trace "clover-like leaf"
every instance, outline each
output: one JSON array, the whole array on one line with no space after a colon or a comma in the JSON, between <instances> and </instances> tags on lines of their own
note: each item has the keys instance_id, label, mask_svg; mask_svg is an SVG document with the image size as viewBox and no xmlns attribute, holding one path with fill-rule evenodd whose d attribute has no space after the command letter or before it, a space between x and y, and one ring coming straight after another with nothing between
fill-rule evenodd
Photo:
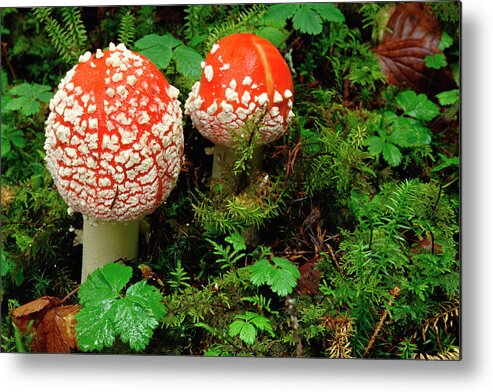
<instances>
[{"instance_id":1,"label":"clover-like leaf","mask_svg":"<svg viewBox=\"0 0 493 392\"><path fill-rule=\"evenodd\" d=\"M429 100L425 94L416 94L414 91L408 90L399 93L396 98L396 102L406 115L413 117L419 120L428 121L432 120L434 118L439 114L439 110L436 104Z\"/></svg>"}]
</instances>

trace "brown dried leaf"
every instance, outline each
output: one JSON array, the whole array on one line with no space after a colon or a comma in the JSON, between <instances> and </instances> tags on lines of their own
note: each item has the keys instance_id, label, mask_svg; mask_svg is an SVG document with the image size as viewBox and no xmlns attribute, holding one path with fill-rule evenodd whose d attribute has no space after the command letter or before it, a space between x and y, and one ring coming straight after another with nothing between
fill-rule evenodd
<instances>
[{"instance_id":1,"label":"brown dried leaf","mask_svg":"<svg viewBox=\"0 0 493 392\"><path fill-rule=\"evenodd\" d=\"M438 20L431 14L427 5L420 3L403 3L396 7L387 24L387 30L383 36L382 43L373 50L377 55L381 68L385 75L389 84L412 89L419 92L434 94L438 92L453 89L456 85L449 67L437 70L426 67L425 62L425 57L443 52L438 47L442 33L442 29Z\"/></svg>"},{"instance_id":2,"label":"brown dried leaf","mask_svg":"<svg viewBox=\"0 0 493 392\"><path fill-rule=\"evenodd\" d=\"M21 306L13 310L13 321L22 334L24 334L32 320L33 322L29 332L35 334L31 343L31 350L34 352L43 352L56 353L71 352L69 350L77 347L75 328L75 315L80 309L79 305L61 306L62 300L56 297L44 296Z\"/></svg>"},{"instance_id":3,"label":"brown dried leaf","mask_svg":"<svg viewBox=\"0 0 493 392\"><path fill-rule=\"evenodd\" d=\"M318 294L321 276L321 272L315 269L315 264L312 260L302 265L299 269L300 273L300 277L298 281L297 287L297 291L302 294L310 295L314 295Z\"/></svg>"},{"instance_id":4,"label":"brown dried leaf","mask_svg":"<svg viewBox=\"0 0 493 392\"><path fill-rule=\"evenodd\" d=\"M64 353L68 353L72 349L77 348L77 343L75 329L75 314L80 310L80 305L70 305L66 306L61 306L50 309L43 318L37 329L36 336L32 343L31 348L33 352Z\"/></svg>"},{"instance_id":5,"label":"brown dried leaf","mask_svg":"<svg viewBox=\"0 0 493 392\"><path fill-rule=\"evenodd\" d=\"M441 254L442 252L441 246L432 240L433 239L427 236L424 236L423 239L418 242L416 246L412 249L412 253L416 254L418 253L422 253L433 252L433 254Z\"/></svg>"},{"instance_id":6,"label":"brown dried leaf","mask_svg":"<svg viewBox=\"0 0 493 392\"><path fill-rule=\"evenodd\" d=\"M61 302L60 298L49 296L44 296L39 298L21 306L13 310L13 320L20 332L24 334L31 320L35 320L34 321L32 328L36 329L47 311L55 306L59 305Z\"/></svg>"}]
</instances>

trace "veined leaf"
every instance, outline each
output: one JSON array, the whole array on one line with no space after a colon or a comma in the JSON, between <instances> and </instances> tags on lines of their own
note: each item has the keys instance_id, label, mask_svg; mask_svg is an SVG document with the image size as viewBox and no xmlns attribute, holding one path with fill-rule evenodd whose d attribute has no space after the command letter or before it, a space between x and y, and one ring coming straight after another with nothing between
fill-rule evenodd
<instances>
[{"instance_id":1,"label":"veined leaf","mask_svg":"<svg viewBox=\"0 0 493 392\"><path fill-rule=\"evenodd\" d=\"M301 6L296 12L292 19L293 23L293 27L303 33L307 33L313 35L318 34L322 32L322 20L319 14L312 9L307 7Z\"/></svg>"},{"instance_id":2,"label":"veined leaf","mask_svg":"<svg viewBox=\"0 0 493 392\"><path fill-rule=\"evenodd\" d=\"M344 22L345 20L344 14L332 3L306 3L302 5L312 9L318 13L322 19L333 22Z\"/></svg>"},{"instance_id":3,"label":"veined leaf","mask_svg":"<svg viewBox=\"0 0 493 392\"><path fill-rule=\"evenodd\" d=\"M233 245L234 250L237 251L246 250L246 246L245 241L241 235L236 232L225 238L225 241Z\"/></svg>"},{"instance_id":4,"label":"veined leaf","mask_svg":"<svg viewBox=\"0 0 493 392\"><path fill-rule=\"evenodd\" d=\"M192 79L197 80L200 78L202 71L200 64L203 59L201 55L195 50L187 46L183 45L179 45L174 51L175 60L177 69L177 71L183 75Z\"/></svg>"},{"instance_id":5,"label":"veined leaf","mask_svg":"<svg viewBox=\"0 0 493 392\"><path fill-rule=\"evenodd\" d=\"M401 147L414 147L429 144L431 143L431 133L428 128L423 125L420 121L411 118L403 117L398 117L391 125L393 131L387 140Z\"/></svg>"},{"instance_id":6,"label":"veined leaf","mask_svg":"<svg viewBox=\"0 0 493 392\"><path fill-rule=\"evenodd\" d=\"M436 69L440 69L446 66L447 65L447 61L443 53L438 53L433 55L427 56L424 58L425 64L428 68Z\"/></svg>"},{"instance_id":7,"label":"veined leaf","mask_svg":"<svg viewBox=\"0 0 493 392\"><path fill-rule=\"evenodd\" d=\"M414 91L408 90L399 93L396 98L396 102L406 115L413 117L419 120L429 121L436 117L439 113L438 107L431 101L427 98L425 94L416 94Z\"/></svg>"},{"instance_id":8,"label":"veined leaf","mask_svg":"<svg viewBox=\"0 0 493 392\"><path fill-rule=\"evenodd\" d=\"M139 53L146 57L159 69L166 69L168 66L173 56L172 49L181 44L180 41L169 35L165 35L161 36L156 34L147 35L135 42L135 47Z\"/></svg>"},{"instance_id":9,"label":"veined leaf","mask_svg":"<svg viewBox=\"0 0 493 392\"><path fill-rule=\"evenodd\" d=\"M446 91L442 92L436 95L437 98L440 104L441 105L445 106L452 105L458 102L459 98L459 89L452 89L454 90Z\"/></svg>"},{"instance_id":10,"label":"veined leaf","mask_svg":"<svg viewBox=\"0 0 493 392\"><path fill-rule=\"evenodd\" d=\"M390 166L398 166L402 160L402 154L398 148L394 145L390 143L385 143L383 147L382 153L384 158Z\"/></svg>"},{"instance_id":11,"label":"veined leaf","mask_svg":"<svg viewBox=\"0 0 493 392\"><path fill-rule=\"evenodd\" d=\"M268 21L273 21L278 23L284 25L287 19L292 17L299 8L301 6L298 4L290 4L279 4L271 5L266 13L265 18Z\"/></svg>"},{"instance_id":12,"label":"veined leaf","mask_svg":"<svg viewBox=\"0 0 493 392\"><path fill-rule=\"evenodd\" d=\"M162 297L158 290L144 281L139 282L129 287L124 295L120 292L132 276L132 268L114 263L105 266L93 272L81 286L78 294L82 308L76 316L77 320L76 328L79 347L84 351L99 350L105 347L109 347L114 343L116 336L120 336L122 341L129 344L132 349L142 351L147 345L155 329L164 317L165 313L164 305L161 303Z\"/></svg>"}]
</instances>

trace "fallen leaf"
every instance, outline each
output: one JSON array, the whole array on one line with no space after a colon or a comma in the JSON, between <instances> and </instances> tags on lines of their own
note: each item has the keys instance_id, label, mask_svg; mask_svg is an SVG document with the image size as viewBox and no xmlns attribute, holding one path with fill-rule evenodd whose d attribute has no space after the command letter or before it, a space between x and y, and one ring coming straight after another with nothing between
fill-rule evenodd
<instances>
[{"instance_id":1,"label":"fallen leaf","mask_svg":"<svg viewBox=\"0 0 493 392\"><path fill-rule=\"evenodd\" d=\"M435 242L430 238L428 236L424 236L422 240L421 239L413 249L412 247L412 253L416 254L419 253L423 253L432 252L433 249L433 254L441 254L442 252L441 246Z\"/></svg>"},{"instance_id":2,"label":"fallen leaf","mask_svg":"<svg viewBox=\"0 0 493 392\"><path fill-rule=\"evenodd\" d=\"M387 30L383 35L381 44L373 50L377 55L381 68L384 73L389 84L412 89L419 92L434 94L443 91L448 91L456 87L450 67L446 67L439 69L433 69L426 66L425 57L444 53L439 48L442 33L442 29L438 20L430 13L429 6L421 3L403 3L396 7L387 24Z\"/></svg>"},{"instance_id":3,"label":"fallen leaf","mask_svg":"<svg viewBox=\"0 0 493 392\"><path fill-rule=\"evenodd\" d=\"M68 352L77 347L75 329L75 315L80 309L80 305L75 305L61 306L62 302L58 297L44 296L21 306L13 310L13 321L19 330L23 335L27 332L34 335L31 344L31 352L62 353ZM27 331L29 324L31 324L29 331Z\"/></svg>"},{"instance_id":4,"label":"fallen leaf","mask_svg":"<svg viewBox=\"0 0 493 392\"><path fill-rule=\"evenodd\" d=\"M77 345L75 326L76 321L75 316L80 309L80 305L69 305L51 308L44 316L37 329L36 335L32 343L31 348L33 352L62 353L69 353L71 349L75 349Z\"/></svg>"},{"instance_id":5,"label":"fallen leaf","mask_svg":"<svg viewBox=\"0 0 493 392\"><path fill-rule=\"evenodd\" d=\"M318 295L321 276L321 272L315 269L315 264L313 261L309 261L301 266L299 269L300 273L300 278L298 279L297 290L300 294L313 295Z\"/></svg>"}]
</instances>

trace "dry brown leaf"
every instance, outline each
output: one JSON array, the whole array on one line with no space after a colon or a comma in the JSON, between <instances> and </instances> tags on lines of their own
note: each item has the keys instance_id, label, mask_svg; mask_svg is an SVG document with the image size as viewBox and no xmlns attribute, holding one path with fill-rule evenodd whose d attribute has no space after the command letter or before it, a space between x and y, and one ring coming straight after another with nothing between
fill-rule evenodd
<instances>
[{"instance_id":1,"label":"dry brown leaf","mask_svg":"<svg viewBox=\"0 0 493 392\"><path fill-rule=\"evenodd\" d=\"M31 351L36 352L62 353L67 352L77 347L75 331L75 315L80 309L79 305L75 305L61 306L62 302L58 297L44 296L21 306L13 310L13 319L15 324L22 334L26 333L29 325L33 320L31 327L28 332L35 334L31 343Z\"/></svg>"},{"instance_id":2,"label":"dry brown leaf","mask_svg":"<svg viewBox=\"0 0 493 392\"><path fill-rule=\"evenodd\" d=\"M315 269L315 264L312 260L302 265L299 269L300 273L300 277L298 281L297 287L297 291L302 294L310 295L314 295L318 294L321 276L321 272Z\"/></svg>"},{"instance_id":3,"label":"dry brown leaf","mask_svg":"<svg viewBox=\"0 0 493 392\"><path fill-rule=\"evenodd\" d=\"M422 3L403 3L396 7L387 24L387 30L383 36L382 43L373 50L377 55L381 68L385 75L389 84L412 89L419 92L434 94L438 92L454 89L456 85L449 67L437 70L426 67L425 62L425 57L441 53L443 52L438 48L442 33L440 22L429 12L429 6Z\"/></svg>"},{"instance_id":4,"label":"dry brown leaf","mask_svg":"<svg viewBox=\"0 0 493 392\"><path fill-rule=\"evenodd\" d=\"M75 329L75 314L80 310L80 305L69 305L51 308L44 316L37 329L36 336L32 343L31 348L33 352L64 353L68 353L71 349L75 349L77 345Z\"/></svg>"}]
</instances>

